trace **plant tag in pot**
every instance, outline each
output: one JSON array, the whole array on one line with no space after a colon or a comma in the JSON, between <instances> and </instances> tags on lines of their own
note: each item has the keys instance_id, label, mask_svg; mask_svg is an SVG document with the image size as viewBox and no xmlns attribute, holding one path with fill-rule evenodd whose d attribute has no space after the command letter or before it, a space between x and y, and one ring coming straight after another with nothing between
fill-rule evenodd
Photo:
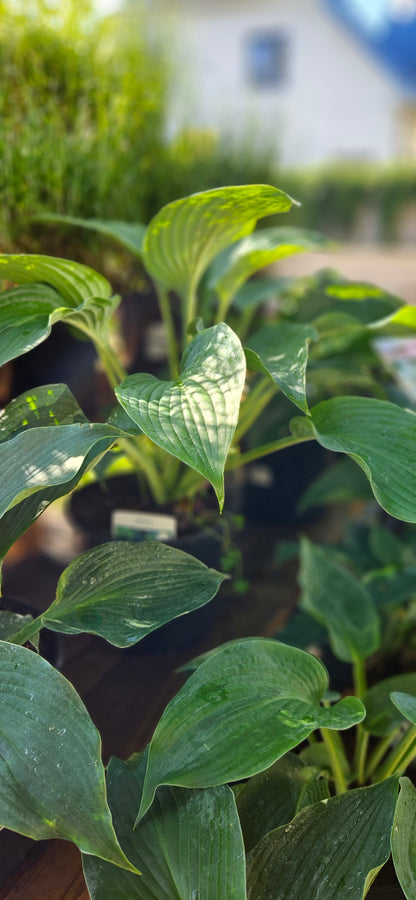
<instances>
[{"instance_id":1,"label":"plant tag in pot","mask_svg":"<svg viewBox=\"0 0 416 900\"><path fill-rule=\"evenodd\" d=\"M170 541L176 539L177 535L177 521L175 517L170 515L155 513L149 513L121 510L113 510L111 522L111 534L113 539L121 540L142 541L149 539L164 541Z\"/></svg>"}]
</instances>

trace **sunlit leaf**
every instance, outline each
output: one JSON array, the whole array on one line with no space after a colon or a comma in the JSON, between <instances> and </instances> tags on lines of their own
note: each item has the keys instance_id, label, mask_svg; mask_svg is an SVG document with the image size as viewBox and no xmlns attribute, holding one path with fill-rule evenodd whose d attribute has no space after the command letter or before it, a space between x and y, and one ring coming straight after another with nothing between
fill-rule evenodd
<instances>
[{"instance_id":1,"label":"sunlit leaf","mask_svg":"<svg viewBox=\"0 0 416 900\"><path fill-rule=\"evenodd\" d=\"M37 840L58 837L73 841L84 853L92 853L113 862L118 866L133 869L118 844L106 798L104 769L101 760L101 747L99 735L77 693L67 680L36 653L16 645L0 642L0 690L2 710L0 740L0 824Z\"/></svg>"},{"instance_id":2,"label":"sunlit leaf","mask_svg":"<svg viewBox=\"0 0 416 900\"><path fill-rule=\"evenodd\" d=\"M158 445L196 470L213 485L222 510L224 498L224 467L238 419L240 401L245 379L245 358L240 342L234 332L223 323L198 333L188 347L183 358L181 375L177 382L165 382L146 374L133 375L124 380L116 390L117 398L131 419Z\"/></svg>"},{"instance_id":3,"label":"sunlit leaf","mask_svg":"<svg viewBox=\"0 0 416 900\"><path fill-rule=\"evenodd\" d=\"M246 351L247 364L249 369L260 372L267 375L278 384L285 395L303 411L307 410L305 379L309 344L311 340L317 339L317 334L312 327L284 322L266 324L249 339Z\"/></svg>"},{"instance_id":4,"label":"sunlit leaf","mask_svg":"<svg viewBox=\"0 0 416 900\"><path fill-rule=\"evenodd\" d=\"M328 247L328 239L318 233L298 228L272 227L262 229L245 237L237 243L223 251L220 257L216 259L210 271L209 286L214 289L222 301L229 301L245 281L253 274L282 258L304 252Z\"/></svg>"},{"instance_id":5,"label":"sunlit leaf","mask_svg":"<svg viewBox=\"0 0 416 900\"><path fill-rule=\"evenodd\" d=\"M143 257L146 268L152 277L169 289L175 289L181 296L196 287L202 275L210 263L225 247L253 231L257 220L265 216L288 211L293 202L288 195L274 187L265 185L250 185L225 187L198 193L173 202L162 208L150 222L143 244Z\"/></svg>"},{"instance_id":6,"label":"sunlit leaf","mask_svg":"<svg viewBox=\"0 0 416 900\"><path fill-rule=\"evenodd\" d=\"M390 696L392 702L402 714L406 718L414 725L416 725L416 695L414 696L408 693L400 691L393 691Z\"/></svg>"},{"instance_id":7,"label":"sunlit leaf","mask_svg":"<svg viewBox=\"0 0 416 900\"><path fill-rule=\"evenodd\" d=\"M316 658L304 652L272 640L253 638L225 645L198 667L189 680L169 704L158 724L151 742L140 816L148 809L158 785L169 784L193 787L203 787L242 779L265 769L308 736L317 727L344 729L361 720L365 713L363 705L356 698L348 697L328 709L319 704L328 686L327 672Z\"/></svg>"}]
</instances>

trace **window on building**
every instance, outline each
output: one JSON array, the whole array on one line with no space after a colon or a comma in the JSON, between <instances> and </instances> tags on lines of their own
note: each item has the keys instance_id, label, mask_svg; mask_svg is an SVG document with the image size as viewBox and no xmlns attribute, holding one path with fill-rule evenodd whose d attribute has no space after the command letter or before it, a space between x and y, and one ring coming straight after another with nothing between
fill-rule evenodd
<instances>
[{"instance_id":1,"label":"window on building","mask_svg":"<svg viewBox=\"0 0 416 900\"><path fill-rule=\"evenodd\" d=\"M260 88L279 85L286 81L287 73L288 41L286 35L278 31L256 31L249 34L246 40L245 51L245 66L246 74L250 84Z\"/></svg>"}]
</instances>

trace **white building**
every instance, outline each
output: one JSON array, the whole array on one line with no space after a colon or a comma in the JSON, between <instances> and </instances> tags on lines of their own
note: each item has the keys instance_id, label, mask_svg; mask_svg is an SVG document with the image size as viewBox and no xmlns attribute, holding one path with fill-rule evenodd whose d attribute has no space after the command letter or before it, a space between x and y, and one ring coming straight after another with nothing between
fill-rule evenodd
<instances>
[{"instance_id":1,"label":"white building","mask_svg":"<svg viewBox=\"0 0 416 900\"><path fill-rule=\"evenodd\" d=\"M185 127L213 129L240 139L249 136L254 145L270 147L284 165L292 167L344 160L385 162L403 156L416 156L416 116L414 104L407 100L399 82L328 10L322 0L168 0L161 15L175 62L172 86L170 132L174 133Z\"/></svg>"}]
</instances>

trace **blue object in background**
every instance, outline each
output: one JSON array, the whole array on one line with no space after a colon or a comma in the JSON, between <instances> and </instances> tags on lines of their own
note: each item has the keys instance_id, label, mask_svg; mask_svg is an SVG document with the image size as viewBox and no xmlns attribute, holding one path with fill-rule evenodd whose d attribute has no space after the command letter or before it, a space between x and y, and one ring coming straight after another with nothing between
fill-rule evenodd
<instances>
[{"instance_id":1,"label":"blue object in background","mask_svg":"<svg viewBox=\"0 0 416 900\"><path fill-rule=\"evenodd\" d=\"M324 0L325 4L338 19L342 21L396 78L400 81L402 88L408 96L416 98L416 0Z\"/></svg>"}]
</instances>

